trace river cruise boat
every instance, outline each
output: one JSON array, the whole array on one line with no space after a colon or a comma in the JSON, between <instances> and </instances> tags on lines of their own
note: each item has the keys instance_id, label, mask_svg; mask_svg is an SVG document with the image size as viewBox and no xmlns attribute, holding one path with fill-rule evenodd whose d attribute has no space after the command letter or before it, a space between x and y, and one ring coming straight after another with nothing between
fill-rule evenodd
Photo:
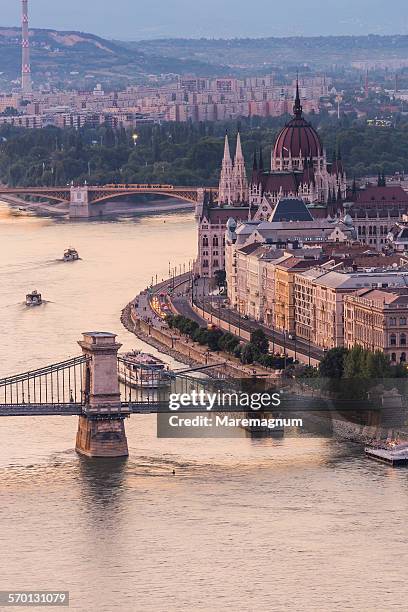
<instances>
[{"instance_id":1,"label":"river cruise boat","mask_svg":"<svg viewBox=\"0 0 408 612\"><path fill-rule=\"evenodd\" d=\"M408 442L388 441L374 441L365 447L365 454L370 458L387 464L393 466L408 466Z\"/></svg>"},{"instance_id":2,"label":"river cruise boat","mask_svg":"<svg viewBox=\"0 0 408 612\"><path fill-rule=\"evenodd\" d=\"M63 260L65 262L75 261L79 259L79 255L77 250L71 247L64 251Z\"/></svg>"},{"instance_id":3,"label":"river cruise boat","mask_svg":"<svg viewBox=\"0 0 408 612\"><path fill-rule=\"evenodd\" d=\"M153 389L170 385L171 376L171 372L166 364L160 359L150 354L135 350L121 355L122 359L119 360L119 368L118 375L120 381L133 388L146 388Z\"/></svg>"},{"instance_id":4,"label":"river cruise boat","mask_svg":"<svg viewBox=\"0 0 408 612\"><path fill-rule=\"evenodd\" d=\"M39 294L37 290L33 290L32 292L26 295L26 305L29 306L37 306L42 304L42 297L40 293Z\"/></svg>"}]
</instances>

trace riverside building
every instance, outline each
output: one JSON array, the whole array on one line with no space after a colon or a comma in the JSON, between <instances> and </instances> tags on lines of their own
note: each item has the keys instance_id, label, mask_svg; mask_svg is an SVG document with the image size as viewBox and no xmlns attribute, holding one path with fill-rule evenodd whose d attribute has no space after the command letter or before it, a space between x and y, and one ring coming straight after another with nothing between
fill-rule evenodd
<instances>
[{"instance_id":1,"label":"riverside building","mask_svg":"<svg viewBox=\"0 0 408 612\"><path fill-rule=\"evenodd\" d=\"M406 363L408 352L407 344L408 338L408 288L381 288L361 289L350 295L344 297L344 345L349 348L358 345L369 350L379 350L384 352L390 359L392 363Z\"/></svg>"}]
</instances>

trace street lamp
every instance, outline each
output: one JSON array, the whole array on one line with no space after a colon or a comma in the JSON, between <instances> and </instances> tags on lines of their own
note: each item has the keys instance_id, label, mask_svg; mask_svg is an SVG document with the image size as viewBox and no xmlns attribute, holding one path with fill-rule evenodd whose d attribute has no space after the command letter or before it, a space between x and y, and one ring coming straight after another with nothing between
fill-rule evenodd
<instances>
[{"instance_id":1,"label":"street lamp","mask_svg":"<svg viewBox=\"0 0 408 612\"><path fill-rule=\"evenodd\" d=\"M134 147L136 147L138 138L138 134L137 133L133 133L132 136L133 141L134 145Z\"/></svg>"}]
</instances>

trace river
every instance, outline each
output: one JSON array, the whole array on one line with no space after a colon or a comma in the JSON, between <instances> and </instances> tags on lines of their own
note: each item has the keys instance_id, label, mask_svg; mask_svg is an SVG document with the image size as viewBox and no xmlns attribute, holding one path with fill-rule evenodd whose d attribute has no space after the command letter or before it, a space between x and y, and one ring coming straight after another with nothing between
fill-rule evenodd
<instances>
[{"instance_id":1,"label":"river","mask_svg":"<svg viewBox=\"0 0 408 612\"><path fill-rule=\"evenodd\" d=\"M72 609L85 612L283 611L406 610L408 472L369 462L357 446L321 439L252 440L248 438L221 440L157 440L154 416L135 416L126 422L130 456L126 462L85 461L73 451L77 422L76 417L1 418L0 427L0 589L69 589ZM193 213L164 214L109 221L75 223L17 213L0 204L0 377L61 360L80 352L76 342L84 330L115 331L127 349L141 344L119 322L121 308L153 279L166 276L169 266L188 264L196 252ZM25 294L36 287L48 302L40 308L28 309L23 305ZM69 244L77 248L83 260L68 265L57 261Z\"/></svg>"}]
</instances>

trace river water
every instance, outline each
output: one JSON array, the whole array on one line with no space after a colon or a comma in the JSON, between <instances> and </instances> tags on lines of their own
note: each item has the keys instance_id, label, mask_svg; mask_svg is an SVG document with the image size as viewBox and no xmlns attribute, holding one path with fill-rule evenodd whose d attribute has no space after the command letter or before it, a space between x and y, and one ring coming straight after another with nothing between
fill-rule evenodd
<instances>
[{"instance_id":1,"label":"river water","mask_svg":"<svg viewBox=\"0 0 408 612\"><path fill-rule=\"evenodd\" d=\"M248 438L221 440L157 440L155 416L135 416L126 422L130 456L126 462L87 461L73 452L77 423L74 417L1 418L0 427L0 589L70 590L71 609L83 612L248 611L384 611L408 609L407 553L408 473L367 461L358 447L322 439L252 440ZM195 254L194 220L191 212L76 224L18 214L0 204L0 377L80 354L76 342L83 331L100 330L117 332L126 349L141 344L121 327L120 309L157 274L160 281L168 272L168 267L187 263ZM27 309L23 304L25 294L36 287L48 302L41 308ZM83 260L69 265L57 261L69 244L77 248Z\"/></svg>"}]
</instances>

